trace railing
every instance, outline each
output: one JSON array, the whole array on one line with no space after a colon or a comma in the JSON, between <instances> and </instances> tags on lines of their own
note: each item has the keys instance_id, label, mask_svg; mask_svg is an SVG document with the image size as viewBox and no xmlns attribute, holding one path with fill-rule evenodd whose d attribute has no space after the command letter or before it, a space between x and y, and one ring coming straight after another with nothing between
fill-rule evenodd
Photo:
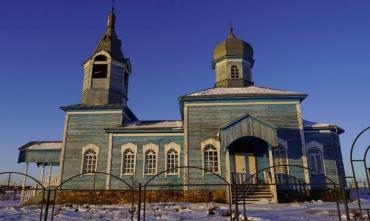
<instances>
[{"instance_id":1,"label":"railing","mask_svg":"<svg viewBox=\"0 0 370 221\"><path fill-rule=\"evenodd\" d=\"M43 191L39 184L34 184L30 189L23 191L21 198L21 205L23 205L29 201L31 199L38 193ZM54 175L50 176L47 176L43 178L40 182L45 188L50 187L57 186L59 183L59 176L55 176Z\"/></svg>"},{"instance_id":2,"label":"railing","mask_svg":"<svg viewBox=\"0 0 370 221\"><path fill-rule=\"evenodd\" d=\"M231 183L234 184L256 184L261 183L261 180L259 179L255 176L251 178L251 174L247 173L239 173L231 172ZM249 181L247 183L243 183L247 180ZM249 180L247 179L250 178ZM263 184L263 181L262 182Z\"/></svg>"}]
</instances>

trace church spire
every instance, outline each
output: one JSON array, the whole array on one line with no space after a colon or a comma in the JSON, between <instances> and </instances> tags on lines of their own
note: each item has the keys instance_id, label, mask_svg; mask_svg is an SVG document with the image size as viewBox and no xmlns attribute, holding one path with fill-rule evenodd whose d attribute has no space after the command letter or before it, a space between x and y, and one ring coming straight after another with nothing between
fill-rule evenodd
<instances>
[{"instance_id":1,"label":"church spire","mask_svg":"<svg viewBox=\"0 0 370 221\"><path fill-rule=\"evenodd\" d=\"M93 53L93 55L103 50L104 51L108 52L111 56L113 60L121 61L122 62L124 61L124 57L121 48L121 40L118 39L115 28L116 18L116 16L114 12L114 7L112 4L112 8L108 16L107 21L107 25L105 33L104 33L99 42Z\"/></svg>"},{"instance_id":2,"label":"church spire","mask_svg":"<svg viewBox=\"0 0 370 221\"><path fill-rule=\"evenodd\" d=\"M116 18L113 5L112 8L108 15L106 29L92 54L84 65L84 80L81 103L88 105L99 105L118 104L127 105L128 95L128 82L131 71L131 67L129 59L124 56L121 49L121 42L118 38L115 29Z\"/></svg>"}]
</instances>

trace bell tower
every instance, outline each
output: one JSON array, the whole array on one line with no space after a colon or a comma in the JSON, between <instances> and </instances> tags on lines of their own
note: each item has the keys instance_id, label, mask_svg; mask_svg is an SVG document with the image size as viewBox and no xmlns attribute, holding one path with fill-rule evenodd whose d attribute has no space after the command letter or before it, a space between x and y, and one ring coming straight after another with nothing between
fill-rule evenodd
<instances>
[{"instance_id":1,"label":"bell tower","mask_svg":"<svg viewBox=\"0 0 370 221\"><path fill-rule=\"evenodd\" d=\"M131 67L129 59L124 56L121 49L121 40L118 39L115 29L116 16L115 15L113 7L108 16L106 30L92 54L87 61L83 64L84 72L84 77L81 103L88 105L97 105L118 104L127 105L128 85L129 78L131 71Z\"/></svg>"},{"instance_id":2,"label":"bell tower","mask_svg":"<svg viewBox=\"0 0 370 221\"><path fill-rule=\"evenodd\" d=\"M216 80L215 87L243 87L255 84L252 82L252 68L254 63L253 54L253 50L252 46L248 43L244 41L239 39L235 36L233 32L233 28L230 28L229 35L228 33L227 39L217 45L214 50L213 57L212 67L215 71Z\"/></svg>"}]
</instances>

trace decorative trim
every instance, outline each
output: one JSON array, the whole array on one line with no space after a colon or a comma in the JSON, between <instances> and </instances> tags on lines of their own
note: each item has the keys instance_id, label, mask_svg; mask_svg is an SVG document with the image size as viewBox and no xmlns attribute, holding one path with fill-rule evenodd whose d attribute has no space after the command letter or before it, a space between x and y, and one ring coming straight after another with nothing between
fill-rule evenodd
<instances>
[{"instance_id":1,"label":"decorative trim","mask_svg":"<svg viewBox=\"0 0 370 221\"><path fill-rule=\"evenodd\" d=\"M113 134L114 137L146 137L153 136L151 137L170 136L182 136L185 134L181 133L127 133L123 134Z\"/></svg>"},{"instance_id":2,"label":"decorative trim","mask_svg":"<svg viewBox=\"0 0 370 221\"><path fill-rule=\"evenodd\" d=\"M167 168L168 161L167 163L168 150L169 152L172 149L176 151L178 155L178 166L181 166L181 146L178 144L174 142L172 142L170 143L165 145L165 170L168 171L166 170L170 168ZM165 173L165 176L170 175L176 175L180 176L180 169L177 169L178 172L176 173Z\"/></svg>"},{"instance_id":3,"label":"decorative trim","mask_svg":"<svg viewBox=\"0 0 370 221\"><path fill-rule=\"evenodd\" d=\"M148 143L150 144L143 145L143 178L146 175L156 175L158 170L158 159L159 151L159 147L158 145L153 143ZM147 150L153 150L155 153L156 158L155 173L145 173L146 162L145 161L145 154Z\"/></svg>"},{"instance_id":4,"label":"decorative trim","mask_svg":"<svg viewBox=\"0 0 370 221\"><path fill-rule=\"evenodd\" d=\"M189 145L188 139L189 135L188 126L188 114L189 108L186 106L184 106L184 118L183 125L184 135L183 133L184 139L184 161L183 182L185 186L184 185L184 190L188 190L189 189L187 185L189 183L188 176L189 169L186 167L189 166L188 157L188 143Z\"/></svg>"},{"instance_id":5,"label":"decorative trim","mask_svg":"<svg viewBox=\"0 0 370 221\"><path fill-rule=\"evenodd\" d=\"M75 115L79 115L94 114L112 114L117 113L122 114L123 112L122 110L112 111L103 111L95 110L93 111L88 112L82 111L76 111L66 112L67 115L73 114Z\"/></svg>"},{"instance_id":6,"label":"decorative trim","mask_svg":"<svg viewBox=\"0 0 370 221\"><path fill-rule=\"evenodd\" d=\"M220 142L217 140L213 138L209 138L211 139L203 140L205 141L201 142L201 148L202 164L202 168L204 168L204 149L207 145L211 145L215 147L217 151L218 161L218 171L213 173L215 173L221 175L221 167L220 150ZM206 174L204 170L202 172L204 176Z\"/></svg>"},{"instance_id":7,"label":"decorative trim","mask_svg":"<svg viewBox=\"0 0 370 221\"><path fill-rule=\"evenodd\" d=\"M107 164L107 168L106 173L107 171L106 180L106 189L109 190L110 188L110 175L107 174L110 174L111 170L112 160L112 152L113 144L112 135L113 134L109 133L108 154Z\"/></svg>"},{"instance_id":8,"label":"decorative trim","mask_svg":"<svg viewBox=\"0 0 370 221\"><path fill-rule=\"evenodd\" d=\"M296 103L297 119L298 125L300 130L300 134L302 149L302 159L303 165L304 167L308 168L308 163L306 150L305 143L304 129L303 125L301 108L299 102L297 105ZM305 181L306 183L310 183L310 178L309 171L306 170L308 169L304 169L304 175Z\"/></svg>"},{"instance_id":9,"label":"decorative trim","mask_svg":"<svg viewBox=\"0 0 370 221\"><path fill-rule=\"evenodd\" d=\"M66 148L67 132L68 128L69 116L68 114L65 114L64 125L63 137L61 153L60 158L59 179L58 184L62 182L64 167L65 150Z\"/></svg>"},{"instance_id":10,"label":"decorative trim","mask_svg":"<svg viewBox=\"0 0 370 221\"><path fill-rule=\"evenodd\" d=\"M99 159L99 146L95 144L88 144L82 147L81 167L80 169L81 173L83 173L84 155L87 150L91 149L95 151L97 155L96 163L95 167L95 171L97 171ZM86 175L93 175L93 173L86 173L88 174L83 174Z\"/></svg>"},{"instance_id":11,"label":"decorative trim","mask_svg":"<svg viewBox=\"0 0 370 221\"><path fill-rule=\"evenodd\" d=\"M299 104L299 102L298 101L294 101L278 102L280 101L273 102L269 101L271 102L243 102L225 103L187 103L184 105L185 107L189 106L236 106L253 105L258 105L275 104Z\"/></svg>"},{"instance_id":12,"label":"decorative trim","mask_svg":"<svg viewBox=\"0 0 370 221\"><path fill-rule=\"evenodd\" d=\"M120 173L120 177L125 176L131 175L131 176L135 177L136 171L137 153L137 145L132 143L126 143L121 146L121 162ZM123 156L124 152L129 149L134 152L134 169L133 173L131 173L123 174Z\"/></svg>"},{"instance_id":13,"label":"decorative trim","mask_svg":"<svg viewBox=\"0 0 370 221\"><path fill-rule=\"evenodd\" d=\"M316 141L311 141L307 143L306 144L306 149L308 154L308 151L312 148L317 148L322 152L320 153L324 153L324 145Z\"/></svg>"},{"instance_id":14,"label":"decorative trim","mask_svg":"<svg viewBox=\"0 0 370 221\"><path fill-rule=\"evenodd\" d=\"M326 174L326 170L324 154L324 145L316 141L312 141L306 144L307 152L306 154L309 155L308 152L312 149L318 149L320 152L320 156L322 161L323 171L325 176Z\"/></svg>"},{"instance_id":15,"label":"decorative trim","mask_svg":"<svg viewBox=\"0 0 370 221\"><path fill-rule=\"evenodd\" d=\"M94 61L97 56L102 55L106 56L107 57L107 61L105 62L110 62L112 59L109 53L104 50L102 50L100 51L93 56L91 60Z\"/></svg>"}]
</instances>

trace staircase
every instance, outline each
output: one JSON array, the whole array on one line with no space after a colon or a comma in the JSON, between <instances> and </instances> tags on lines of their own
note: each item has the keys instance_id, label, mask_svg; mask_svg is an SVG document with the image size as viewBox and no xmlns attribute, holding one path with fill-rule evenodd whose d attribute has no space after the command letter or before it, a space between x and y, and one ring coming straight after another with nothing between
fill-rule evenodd
<instances>
[{"instance_id":1,"label":"staircase","mask_svg":"<svg viewBox=\"0 0 370 221\"><path fill-rule=\"evenodd\" d=\"M243 185L237 185L237 194L238 204L243 204L244 200L246 204L267 203L273 203L273 194L271 193L269 185L265 184L254 184L252 185L245 185L245 193L242 192L244 192L243 187ZM235 196L235 188L233 185L232 190L232 195L233 203L236 203Z\"/></svg>"},{"instance_id":2,"label":"staircase","mask_svg":"<svg viewBox=\"0 0 370 221\"><path fill-rule=\"evenodd\" d=\"M42 187L40 187L40 185L36 183L32 187L27 190L23 191L21 197L20 205L27 205L35 203L39 203L42 201L43 191ZM45 188L46 191L49 188L57 186L59 182L59 176L46 176L48 177L44 177L40 182ZM46 193L45 191L45 196L43 197L46 197Z\"/></svg>"}]
</instances>

